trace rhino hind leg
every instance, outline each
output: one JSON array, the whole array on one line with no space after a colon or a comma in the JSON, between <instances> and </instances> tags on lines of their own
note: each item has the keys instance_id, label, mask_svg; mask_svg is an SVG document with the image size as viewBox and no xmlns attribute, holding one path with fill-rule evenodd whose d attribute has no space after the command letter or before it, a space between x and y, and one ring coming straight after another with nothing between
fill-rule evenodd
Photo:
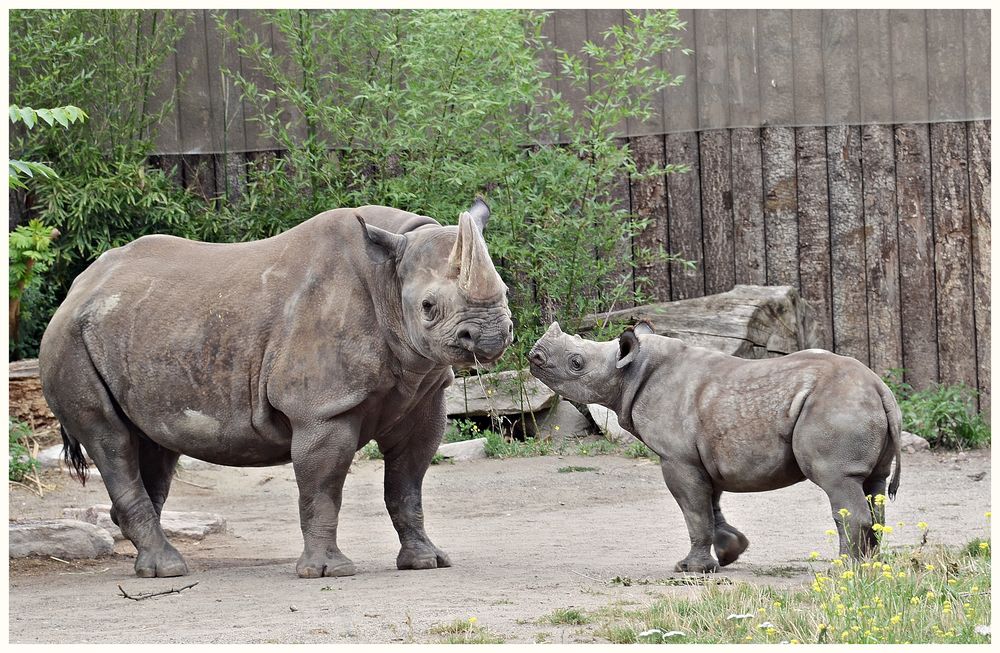
<instances>
[{"instance_id":1,"label":"rhino hind leg","mask_svg":"<svg viewBox=\"0 0 1000 653\"><path fill-rule=\"evenodd\" d=\"M724 567L736 561L739 557L749 546L749 540L745 535L726 521L720 507L721 491L716 490L713 497L713 507L715 522L715 529L713 543L716 555L720 566Z\"/></svg>"},{"instance_id":2,"label":"rhino hind leg","mask_svg":"<svg viewBox=\"0 0 1000 653\"><path fill-rule=\"evenodd\" d=\"M835 479L827 479L817 483L828 494L834 520L838 531L840 543L840 554L847 554L856 559L864 558L873 552L874 536L872 529L873 517L870 505L865 496L865 491L862 479L848 476Z\"/></svg>"}]
</instances>

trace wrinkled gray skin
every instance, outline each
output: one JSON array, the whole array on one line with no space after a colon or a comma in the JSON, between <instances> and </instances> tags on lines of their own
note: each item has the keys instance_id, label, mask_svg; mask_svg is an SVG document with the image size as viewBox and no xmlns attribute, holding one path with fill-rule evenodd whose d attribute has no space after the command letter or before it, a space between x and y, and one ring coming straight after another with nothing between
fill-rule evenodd
<instances>
[{"instance_id":1,"label":"wrinkled gray skin","mask_svg":"<svg viewBox=\"0 0 1000 653\"><path fill-rule=\"evenodd\" d=\"M744 535L726 521L719 506L722 492L754 492L781 488L809 478L828 494L840 538L840 551L858 557L871 553L877 543L871 525L883 522L884 508L870 505L865 495L886 494L886 482L894 458L897 469L888 487L888 496L894 496L899 482L900 412L891 392L876 374L854 359L815 349L764 360L747 360L685 344L681 340L654 335L646 323L626 330L617 341L595 342L564 334L554 322L528 355L533 376L569 400L601 404L615 411L621 424L660 456L664 480L683 512L691 540L690 553L676 564L675 571L713 572L737 559L750 543ZM849 513L845 520L838 512L844 507ZM719 564L710 554L714 545Z\"/></svg>"},{"instance_id":2,"label":"wrinkled gray skin","mask_svg":"<svg viewBox=\"0 0 1000 653\"><path fill-rule=\"evenodd\" d=\"M449 559L425 534L421 501L422 480L446 426L443 390L453 381L452 367L496 360L513 339L505 287L492 264L481 234L490 213L479 199L456 226L443 227L430 218L382 206L331 210L267 240L235 244L208 244L162 235L144 237L104 254L78 277L44 334L38 359L45 398L71 439L83 443L99 469L113 503L112 517L138 549L135 571L141 577L184 575L187 564L165 537L158 520L179 454L231 466L266 466L292 462L298 485L304 549L295 569L300 577L353 575L355 566L336 546L343 483L356 450L373 439L385 456L385 503L402 545L396 562L399 569L449 567Z\"/></svg>"}]
</instances>

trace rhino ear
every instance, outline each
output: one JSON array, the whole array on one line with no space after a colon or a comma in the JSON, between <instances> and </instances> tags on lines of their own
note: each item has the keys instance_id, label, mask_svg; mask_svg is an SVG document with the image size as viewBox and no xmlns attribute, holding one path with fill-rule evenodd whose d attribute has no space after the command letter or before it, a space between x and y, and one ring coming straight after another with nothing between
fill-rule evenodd
<instances>
[{"instance_id":1,"label":"rhino ear","mask_svg":"<svg viewBox=\"0 0 1000 653\"><path fill-rule=\"evenodd\" d=\"M633 330L634 329L628 328L619 336L619 352L616 367L620 369L631 363L634 359L639 350L640 345L638 338Z\"/></svg>"},{"instance_id":2,"label":"rhino ear","mask_svg":"<svg viewBox=\"0 0 1000 653\"><path fill-rule=\"evenodd\" d=\"M387 231L378 227L372 225L368 225L360 215L355 215L361 225L367 242L381 250L387 257L397 259L401 257L406 245L406 241L405 236Z\"/></svg>"},{"instance_id":3,"label":"rhino ear","mask_svg":"<svg viewBox=\"0 0 1000 653\"><path fill-rule=\"evenodd\" d=\"M489 207L481 196L477 196L473 204L468 211L468 212L481 233L485 230L491 215Z\"/></svg>"},{"instance_id":4,"label":"rhino ear","mask_svg":"<svg viewBox=\"0 0 1000 653\"><path fill-rule=\"evenodd\" d=\"M653 329L651 324L646 320L642 320L636 324L632 328L633 332L637 335L650 335L655 333Z\"/></svg>"}]
</instances>

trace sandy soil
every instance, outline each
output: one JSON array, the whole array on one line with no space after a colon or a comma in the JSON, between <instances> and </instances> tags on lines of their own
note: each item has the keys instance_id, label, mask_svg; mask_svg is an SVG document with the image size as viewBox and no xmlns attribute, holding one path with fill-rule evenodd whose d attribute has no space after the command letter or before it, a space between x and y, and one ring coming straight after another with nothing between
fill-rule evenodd
<instances>
[{"instance_id":1,"label":"sandy soil","mask_svg":"<svg viewBox=\"0 0 1000 653\"><path fill-rule=\"evenodd\" d=\"M551 642L595 642L594 626L552 626L539 620L557 608L597 609L618 601L646 604L661 596L698 592L699 588L611 584L611 578L662 579L673 576L672 567L688 550L683 516L666 489L657 463L614 456L537 458L467 462L432 467L424 484L427 528L435 542L452 556L452 569L400 572L394 566L398 542L382 502L382 461L359 461L348 478L341 520L341 549L357 563L358 574L351 578L300 580L293 568L301 546L293 472L290 466L258 469L214 468L182 471L166 509L216 512L228 519L228 532L199 542L174 541L188 561L192 575L181 579L136 579L132 573L134 549L124 541L113 558L67 564L46 559L10 562L10 642L15 643L238 643L436 642L433 626L475 616L479 624L513 642L534 642L540 632ZM776 492L723 496L726 516L750 537L751 548L721 575L734 580L783 585L804 584L810 550L833 557L836 547L823 533L832 526L825 494L808 482ZM930 542L961 544L985 531L990 499L990 452L905 454L899 496L888 507L889 523L906 522L892 536L896 543L917 543L919 519L930 523ZM55 470L45 478L60 487L40 499L15 486L10 491L10 519L59 517L63 507L108 503L100 481L89 482L85 489ZM136 602L121 597L118 584L131 594L175 588L197 581L199 585L183 592ZM596 467L597 471L558 473L568 465Z\"/></svg>"}]
</instances>

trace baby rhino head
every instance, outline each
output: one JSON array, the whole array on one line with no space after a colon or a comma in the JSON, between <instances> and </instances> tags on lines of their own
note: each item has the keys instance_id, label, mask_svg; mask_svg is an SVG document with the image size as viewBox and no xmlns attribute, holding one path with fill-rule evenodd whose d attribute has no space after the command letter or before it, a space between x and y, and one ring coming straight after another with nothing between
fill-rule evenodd
<instances>
[{"instance_id":1,"label":"baby rhino head","mask_svg":"<svg viewBox=\"0 0 1000 653\"><path fill-rule=\"evenodd\" d=\"M598 342L584 339L577 335L569 335L562 332L558 322L553 322L547 331L535 344L529 354L530 372L557 393L571 401L612 405L620 396L632 364L639 351L639 335L653 333L651 328L645 321L626 329L616 341Z\"/></svg>"}]
</instances>

